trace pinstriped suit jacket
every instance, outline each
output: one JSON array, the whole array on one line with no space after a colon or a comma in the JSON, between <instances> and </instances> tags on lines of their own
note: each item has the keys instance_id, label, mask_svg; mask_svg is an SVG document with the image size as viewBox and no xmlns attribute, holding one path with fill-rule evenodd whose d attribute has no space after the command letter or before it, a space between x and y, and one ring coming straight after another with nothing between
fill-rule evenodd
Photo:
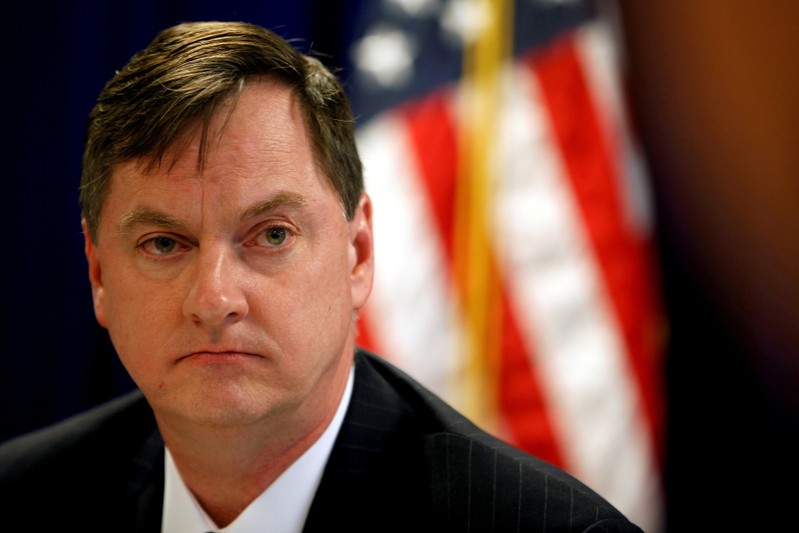
<instances>
[{"instance_id":1,"label":"pinstriped suit jacket","mask_svg":"<svg viewBox=\"0 0 799 533\"><path fill-rule=\"evenodd\" d=\"M335 530L380 532L407 531L499 532L538 531L641 532L606 501L572 477L487 435L405 374L376 356L360 351L356 354L355 381L351 402L306 522L305 533ZM27 516L31 532L60 526L66 520L90 521L97 526L81 527L82 531L159 532L163 491L163 446L150 410L140 393L134 393L69 421L0 446L0 501L9 512Z\"/></svg>"}]
</instances>

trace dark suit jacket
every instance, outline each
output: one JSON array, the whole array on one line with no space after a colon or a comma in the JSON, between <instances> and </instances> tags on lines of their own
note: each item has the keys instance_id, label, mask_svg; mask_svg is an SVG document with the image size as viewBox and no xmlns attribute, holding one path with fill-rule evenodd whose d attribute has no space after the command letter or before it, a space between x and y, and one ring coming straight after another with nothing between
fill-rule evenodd
<instances>
[{"instance_id":1,"label":"dark suit jacket","mask_svg":"<svg viewBox=\"0 0 799 533\"><path fill-rule=\"evenodd\" d=\"M558 469L490 437L406 375L379 358L360 351L356 354L355 379L351 402L306 522L305 531L462 531L641 531L593 491ZM159 532L163 491L163 445L150 408L138 391L48 429L0 445L0 502L10 523L27 523L30 531L45 531L73 521L82 531Z\"/></svg>"}]
</instances>

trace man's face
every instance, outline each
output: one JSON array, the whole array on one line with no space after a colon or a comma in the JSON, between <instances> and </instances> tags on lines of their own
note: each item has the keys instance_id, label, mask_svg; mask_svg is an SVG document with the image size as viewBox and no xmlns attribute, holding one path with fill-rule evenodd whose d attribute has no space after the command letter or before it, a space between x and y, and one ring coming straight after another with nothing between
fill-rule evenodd
<instances>
[{"instance_id":1,"label":"man's face","mask_svg":"<svg viewBox=\"0 0 799 533\"><path fill-rule=\"evenodd\" d=\"M97 319L108 331L121 360L154 409L160 421L231 425L265 421L295 422L308 426L325 422L333 413L344 387L354 348L354 313L365 304L372 282L371 220L368 199L364 196L352 221L346 221L339 198L313 160L312 144L299 107L289 89L276 82L265 80L248 84L233 108L224 107L211 125L206 163L201 172L197 164L199 134L167 153L159 167L146 171L146 163L132 161L116 166L102 211L95 243L87 236L86 248Z\"/></svg>"}]
</instances>

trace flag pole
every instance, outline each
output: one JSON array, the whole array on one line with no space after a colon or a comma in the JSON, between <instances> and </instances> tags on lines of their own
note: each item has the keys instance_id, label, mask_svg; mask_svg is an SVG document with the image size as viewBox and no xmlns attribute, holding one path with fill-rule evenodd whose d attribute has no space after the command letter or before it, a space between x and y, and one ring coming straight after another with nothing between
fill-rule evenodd
<instances>
[{"instance_id":1,"label":"flag pole","mask_svg":"<svg viewBox=\"0 0 799 533\"><path fill-rule=\"evenodd\" d=\"M498 381L502 314L501 289L492 244L492 167L499 112L502 68L507 64L512 42L512 0L471 0L475 11L475 34L466 40L463 63L463 91L459 113L459 172L456 190L454 272L459 291L464 324L464 348L466 359L462 404L465 414L478 424L495 433L499 431L498 412Z\"/></svg>"}]
</instances>

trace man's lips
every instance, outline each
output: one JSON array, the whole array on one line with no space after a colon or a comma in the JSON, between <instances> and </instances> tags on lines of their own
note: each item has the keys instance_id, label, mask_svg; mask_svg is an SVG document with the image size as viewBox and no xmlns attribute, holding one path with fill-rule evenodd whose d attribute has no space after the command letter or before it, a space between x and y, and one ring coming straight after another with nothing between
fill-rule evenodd
<instances>
[{"instance_id":1,"label":"man's lips","mask_svg":"<svg viewBox=\"0 0 799 533\"><path fill-rule=\"evenodd\" d=\"M200 365L223 364L236 364L244 361L262 357L260 355L252 353L232 350L228 351L204 350L200 350L186 355L179 358L177 362L185 362Z\"/></svg>"}]
</instances>

